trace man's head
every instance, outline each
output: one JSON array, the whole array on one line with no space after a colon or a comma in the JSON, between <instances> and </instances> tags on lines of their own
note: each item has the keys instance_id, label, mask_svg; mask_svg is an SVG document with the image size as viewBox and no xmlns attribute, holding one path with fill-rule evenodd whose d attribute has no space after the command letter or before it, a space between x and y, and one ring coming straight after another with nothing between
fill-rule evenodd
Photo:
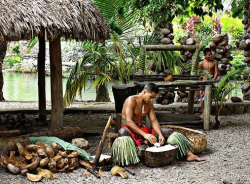
<instances>
[{"instance_id":1,"label":"man's head","mask_svg":"<svg viewBox=\"0 0 250 184\"><path fill-rule=\"evenodd\" d=\"M209 48L205 48L203 51L205 59L209 61L213 60L212 59L212 50Z\"/></svg>"},{"instance_id":2,"label":"man's head","mask_svg":"<svg viewBox=\"0 0 250 184\"><path fill-rule=\"evenodd\" d=\"M153 100L156 96L159 91L158 86L157 86L153 83L147 83L149 84L145 85L143 91L142 90L143 98L144 102L147 103L152 102Z\"/></svg>"}]
</instances>

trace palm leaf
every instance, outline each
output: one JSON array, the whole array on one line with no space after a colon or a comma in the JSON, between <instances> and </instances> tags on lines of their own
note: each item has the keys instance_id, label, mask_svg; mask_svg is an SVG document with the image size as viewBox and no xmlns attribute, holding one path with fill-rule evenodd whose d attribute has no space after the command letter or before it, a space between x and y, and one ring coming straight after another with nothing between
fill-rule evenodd
<instances>
[{"instance_id":1,"label":"palm leaf","mask_svg":"<svg viewBox=\"0 0 250 184\"><path fill-rule=\"evenodd\" d=\"M31 143L35 144L39 141L49 145L52 145L53 142L55 142L59 144L61 148L62 148L67 151L77 151L82 158L86 161L90 160L89 159L89 154L87 153L82 149L81 149L73 144L67 142L60 139L56 137L52 137L42 136L40 137L29 137Z\"/></svg>"}]
</instances>

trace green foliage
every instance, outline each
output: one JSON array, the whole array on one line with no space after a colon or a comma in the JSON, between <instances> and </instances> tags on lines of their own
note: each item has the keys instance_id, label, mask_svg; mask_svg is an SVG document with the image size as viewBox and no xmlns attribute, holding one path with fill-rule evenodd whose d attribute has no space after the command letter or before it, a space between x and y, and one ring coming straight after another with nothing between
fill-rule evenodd
<instances>
[{"instance_id":1,"label":"green foliage","mask_svg":"<svg viewBox=\"0 0 250 184\"><path fill-rule=\"evenodd\" d=\"M39 41L38 37L35 37L29 41L27 46L28 50L28 53L30 53L32 48L34 48L34 47L38 42Z\"/></svg>"},{"instance_id":2,"label":"green foliage","mask_svg":"<svg viewBox=\"0 0 250 184\"><path fill-rule=\"evenodd\" d=\"M20 54L20 49L19 51L20 47L20 44L16 43L18 44L13 45L11 49L11 53L15 54L17 56L21 55Z\"/></svg>"},{"instance_id":3,"label":"green foliage","mask_svg":"<svg viewBox=\"0 0 250 184\"><path fill-rule=\"evenodd\" d=\"M95 79L93 83L90 87L91 88L97 86L98 89L100 85L106 84L110 81L114 82L115 84L115 80L111 78L108 74L108 70L113 61L116 59L112 54L108 53L107 47L104 47L102 44L94 42L86 41L80 43L85 50L86 48L86 51L84 55L80 60L75 63L69 75L66 85L66 89L64 97L64 105L66 104L70 104L75 98L77 94L77 92L80 96L82 94L82 90L85 89L86 84L88 80L91 76L95 76Z\"/></svg>"},{"instance_id":4,"label":"green foliage","mask_svg":"<svg viewBox=\"0 0 250 184\"><path fill-rule=\"evenodd\" d=\"M29 137L31 143L35 144L39 141L40 142L42 142L49 145L52 145L53 141L54 142L58 143L60 147L58 148L62 148L67 151L77 151L82 158L86 161L90 160L89 159L89 157L88 153L87 153L83 150L73 144L67 142L62 140L57 137L52 137L43 136L39 137Z\"/></svg>"},{"instance_id":5,"label":"green foliage","mask_svg":"<svg viewBox=\"0 0 250 184\"><path fill-rule=\"evenodd\" d=\"M9 67L12 68L14 64L19 63L21 63L21 58L19 56L15 55L16 56L12 56L6 57L5 62L8 63Z\"/></svg>"},{"instance_id":6,"label":"green foliage","mask_svg":"<svg viewBox=\"0 0 250 184\"><path fill-rule=\"evenodd\" d=\"M244 58L245 58L243 55L243 51L232 51L233 60L229 62L231 63L229 64L232 64L236 69L240 68L244 68L247 64L244 62Z\"/></svg>"},{"instance_id":7,"label":"green foliage","mask_svg":"<svg viewBox=\"0 0 250 184\"><path fill-rule=\"evenodd\" d=\"M234 17L242 18L244 14L246 17L250 17L249 7L250 1L250 0L233 0L231 4L232 7L231 10L233 14L231 15Z\"/></svg>"},{"instance_id":8,"label":"green foliage","mask_svg":"<svg viewBox=\"0 0 250 184\"><path fill-rule=\"evenodd\" d=\"M141 17L145 27L147 20L149 20L151 25L154 24L157 26L160 24L170 24L175 17L178 16L182 18L189 17L194 14L203 17L208 14L211 15L213 9L216 11L223 8L221 0L217 1L213 0L212 1L208 0L205 1L201 0L196 1L190 0L185 1L181 0L171 1L173 0L134 0L130 1L126 1L134 11L136 11L140 10Z\"/></svg>"}]
</instances>

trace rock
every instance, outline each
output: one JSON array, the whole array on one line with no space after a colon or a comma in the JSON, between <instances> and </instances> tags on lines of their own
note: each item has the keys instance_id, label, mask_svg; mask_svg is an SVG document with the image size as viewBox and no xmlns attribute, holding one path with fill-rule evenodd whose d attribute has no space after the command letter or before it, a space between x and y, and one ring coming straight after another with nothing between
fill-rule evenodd
<instances>
[{"instance_id":1,"label":"rock","mask_svg":"<svg viewBox=\"0 0 250 184\"><path fill-rule=\"evenodd\" d=\"M250 101L250 95L246 96L244 94L243 99L244 100Z\"/></svg>"},{"instance_id":2,"label":"rock","mask_svg":"<svg viewBox=\"0 0 250 184\"><path fill-rule=\"evenodd\" d=\"M89 142L83 138L74 138L76 139L72 139L72 144L73 144L78 147L85 150L89 148Z\"/></svg>"}]
</instances>

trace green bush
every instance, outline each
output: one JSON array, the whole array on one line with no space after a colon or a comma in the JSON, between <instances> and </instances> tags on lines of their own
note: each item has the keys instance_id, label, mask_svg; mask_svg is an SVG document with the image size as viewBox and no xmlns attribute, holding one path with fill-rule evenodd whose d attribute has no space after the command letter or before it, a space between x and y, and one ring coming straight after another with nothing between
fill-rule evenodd
<instances>
[{"instance_id":1,"label":"green bush","mask_svg":"<svg viewBox=\"0 0 250 184\"><path fill-rule=\"evenodd\" d=\"M18 56L20 55L20 52L19 48L20 50L20 46L17 42L17 44L13 45L11 49L11 53L12 53Z\"/></svg>"},{"instance_id":2,"label":"green bush","mask_svg":"<svg viewBox=\"0 0 250 184\"><path fill-rule=\"evenodd\" d=\"M6 64L7 62L9 66L11 69L15 63L21 63L21 58L20 57L16 55L17 56L11 56L6 58L5 60Z\"/></svg>"}]
</instances>

